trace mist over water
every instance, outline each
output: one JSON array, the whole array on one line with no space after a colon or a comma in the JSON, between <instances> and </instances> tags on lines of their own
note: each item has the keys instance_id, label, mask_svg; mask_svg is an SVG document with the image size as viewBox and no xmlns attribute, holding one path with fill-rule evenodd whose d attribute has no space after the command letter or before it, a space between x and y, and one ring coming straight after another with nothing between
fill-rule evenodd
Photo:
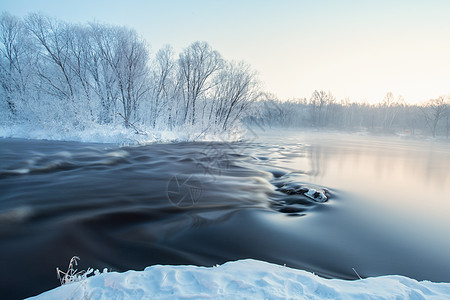
<instances>
[{"instance_id":1,"label":"mist over water","mask_svg":"<svg viewBox=\"0 0 450 300\"><path fill-rule=\"evenodd\" d=\"M450 281L450 242L447 237L450 206L450 145L445 143L337 134L291 132L275 133L262 132L249 138L249 142L225 143L185 143L122 147L113 145L10 139L0 139L0 230L1 290L7 299L30 296L57 286L55 267L64 269L73 255L81 256L80 269L107 267L115 271L140 270L152 264L192 264L209 266L243 258L255 258L307 270L327 277L357 279L352 267L363 277L391 274L405 275L419 280ZM283 187L309 188L326 193L328 201L320 203L302 193L287 193Z\"/></svg>"}]
</instances>

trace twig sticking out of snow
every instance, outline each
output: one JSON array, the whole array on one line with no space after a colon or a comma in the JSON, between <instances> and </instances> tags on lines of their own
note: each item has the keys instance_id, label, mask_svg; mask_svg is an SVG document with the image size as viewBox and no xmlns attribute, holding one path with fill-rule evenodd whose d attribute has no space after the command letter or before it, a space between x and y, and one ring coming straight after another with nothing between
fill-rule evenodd
<instances>
[{"instance_id":1,"label":"twig sticking out of snow","mask_svg":"<svg viewBox=\"0 0 450 300\"><path fill-rule=\"evenodd\" d=\"M145 131L141 130L134 125L134 123L132 123L124 116L119 112L117 112L117 116L118 115L124 119L127 125L131 127L135 130L135 134L147 135L147 133Z\"/></svg>"},{"instance_id":2,"label":"twig sticking out of snow","mask_svg":"<svg viewBox=\"0 0 450 300\"><path fill-rule=\"evenodd\" d=\"M353 270L360 280L363 279L361 277L355 269L356 268L352 268Z\"/></svg>"},{"instance_id":3,"label":"twig sticking out of snow","mask_svg":"<svg viewBox=\"0 0 450 300\"><path fill-rule=\"evenodd\" d=\"M56 270L57 274L57 277L60 281L61 285L63 285L71 283L80 281L86 278L90 274L94 272L93 268L88 268L87 272L83 270L79 271L78 270L74 268L76 267L80 258L77 256L73 256L70 261L69 264L67 272L61 271L57 266Z\"/></svg>"}]
</instances>

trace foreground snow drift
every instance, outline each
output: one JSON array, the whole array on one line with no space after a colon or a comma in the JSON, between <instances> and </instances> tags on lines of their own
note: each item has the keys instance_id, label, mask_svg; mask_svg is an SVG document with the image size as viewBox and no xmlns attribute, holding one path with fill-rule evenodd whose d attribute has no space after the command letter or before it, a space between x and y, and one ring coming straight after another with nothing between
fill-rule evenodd
<instances>
[{"instance_id":1,"label":"foreground snow drift","mask_svg":"<svg viewBox=\"0 0 450 300\"><path fill-rule=\"evenodd\" d=\"M421 282L401 276L385 276L352 281L332 279L325 279L305 271L290 268L255 260L242 260L211 268L191 266L151 266L142 271L128 271L124 273L111 272L102 274L74 283L62 286L29 299L147 299L202 298L251 299L303 299L411 299L450 299L450 283L434 283L426 281Z\"/></svg>"}]
</instances>

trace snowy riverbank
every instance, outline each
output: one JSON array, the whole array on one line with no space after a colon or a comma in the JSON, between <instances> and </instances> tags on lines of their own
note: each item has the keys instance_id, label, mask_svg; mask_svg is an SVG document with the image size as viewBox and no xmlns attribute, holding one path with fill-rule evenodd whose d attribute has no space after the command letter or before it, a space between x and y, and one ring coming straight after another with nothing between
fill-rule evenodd
<instances>
[{"instance_id":1,"label":"snowy riverbank","mask_svg":"<svg viewBox=\"0 0 450 300\"><path fill-rule=\"evenodd\" d=\"M83 130L74 130L76 129L65 130L57 127L53 128L45 128L37 126L26 125L0 126L0 138L17 138L42 140L65 141L83 142L92 143L109 143L123 145L138 145L154 143L201 141L216 141L220 142L225 141L236 141L242 139L245 133L245 129L239 130L236 129L229 132L225 132L219 131L217 134L212 131L206 132L201 130L201 128L191 127L186 127L174 128L171 130L158 130L146 129L137 134L132 128L127 128L118 125L114 126L94 124Z\"/></svg>"},{"instance_id":2,"label":"snowy riverbank","mask_svg":"<svg viewBox=\"0 0 450 300\"><path fill-rule=\"evenodd\" d=\"M31 298L36 300L47 299L178 299L218 298L229 299L446 299L450 298L450 283L435 283L427 281L418 281L401 276L383 276L353 281L330 279L325 279L308 272L250 259L231 262L215 267L179 266L164 266L158 265L149 267L142 271L129 271L122 273L113 272L100 274L75 283L65 285Z\"/></svg>"}]
</instances>

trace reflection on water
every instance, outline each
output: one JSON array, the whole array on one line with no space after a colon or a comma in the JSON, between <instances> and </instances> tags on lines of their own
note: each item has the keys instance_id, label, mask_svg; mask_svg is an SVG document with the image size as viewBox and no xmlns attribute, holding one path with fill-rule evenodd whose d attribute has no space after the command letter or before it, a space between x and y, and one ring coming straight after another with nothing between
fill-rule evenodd
<instances>
[{"instance_id":1,"label":"reflection on water","mask_svg":"<svg viewBox=\"0 0 450 300\"><path fill-rule=\"evenodd\" d=\"M274 162L279 166L293 170L300 171L305 174L304 180L308 182L341 189L362 195L379 195L381 200L391 201L394 197L389 197L386 193L394 195L402 195L395 202L404 202L407 198L409 203L425 198L442 208L449 208L450 202L450 142L406 140L390 137L386 138L363 136L353 136L349 134L303 133L296 133L290 132L281 138L272 136L268 140L272 143L284 144L284 148L275 150L281 157Z\"/></svg>"},{"instance_id":2,"label":"reflection on water","mask_svg":"<svg viewBox=\"0 0 450 300\"><path fill-rule=\"evenodd\" d=\"M315 232L328 241L328 247L343 252L336 256L341 260L341 265L352 265L359 270L364 270L365 275L386 274L405 274L419 279L430 278L436 273L442 274L434 280L450 281L450 241L447 237L450 224L450 142L406 140L396 137L376 137L334 133L330 134L315 132L283 132L283 135L267 133L264 142L272 146L276 159L271 160L272 164L289 171L289 177L297 176L298 181L315 184L329 188L335 196L335 200L320 208L328 211L319 222L315 224ZM307 224L317 217L313 214L302 224Z\"/></svg>"},{"instance_id":3,"label":"reflection on water","mask_svg":"<svg viewBox=\"0 0 450 300\"><path fill-rule=\"evenodd\" d=\"M306 172L308 176L307 180L311 182L317 182L323 185L336 187L360 196L362 201L376 199L381 206L398 207L407 212L427 214L431 217L439 216L441 220L450 210L450 147L448 143L414 141L386 138L338 136L333 138L318 134L314 137L310 137L311 146L306 148L310 162L310 169Z\"/></svg>"},{"instance_id":4,"label":"reflection on water","mask_svg":"<svg viewBox=\"0 0 450 300\"><path fill-rule=\"evenodd\" d=\"M305 133L291 133L284 136L284 140L291 145L297 145L297 152L302 155L286 155L284 160L276 161L279 165L287 168L304 170L305 175L304 181L314 183L348 192L357 197L358 201L365 201L381 210L402 210L402 216L416 216L420 214L421 218L427 217L430 222L427 226L446 226L450 229L450 224L447 220L450 212L450 142L407 140L389 137L385 138L365 136L354 136L347 134ZM276 138L272 137L271 142L275 143Z\"/></svg>"},{"instance_id":5,"label":"reflection on water","mask_svg":"<svg viewBox=\"0 0 450 300\"><path fill-rule=\"evenodd\" d=\"M449 178L450 178L448 170L450 154L448 145L433 144L408 141L391 140L390 142L381 142L376 138L360 138L351 143L337 139L324 141L320 139L314 139L314 146L306 147L311 164L310 175L321 180L345 172L346 176L339 176L343 178L353 175L353 177L360 175L366 176L372 182L387 179L398 184L405 182L410 185L415 183L408 180L417 180L422 184L431 185L435 187L448 188ZM333 170L340 171L333 174Z\"/></svg>"},{"instance_id":6,"label":"reflection on water","mask_svg":"<svg viewBox=\"0 0 450 300\"><path fill-rule=\"evenodd\" d=\"M329 134L317 133L290 133L283 136L284 142L292 146L296 145L297 149L292 152L301 154L296 156L291 153L276 162L281 167L304 171L303 181L317 184L345 193L335 204L346 213L335 213L330 217L335 228L326 230L346 241L347 252L352 254L352 248L367 254L377 249L368 259L379 260L379 268L387 258L393 264L400 262L399 254L409 259L411 265L417 265L431 256L439 259L435 262L429 261L429 270L450 276L450 240L447 233L450 228L450 142L406 140L398 138L385 138L365 136L354 136L347 134ZM269 141L276 144L277 137L272 136ZM398 269L391 273L402 273ZM365 239L370 235L370 240Z\"/></svg>"}]
</instances>

